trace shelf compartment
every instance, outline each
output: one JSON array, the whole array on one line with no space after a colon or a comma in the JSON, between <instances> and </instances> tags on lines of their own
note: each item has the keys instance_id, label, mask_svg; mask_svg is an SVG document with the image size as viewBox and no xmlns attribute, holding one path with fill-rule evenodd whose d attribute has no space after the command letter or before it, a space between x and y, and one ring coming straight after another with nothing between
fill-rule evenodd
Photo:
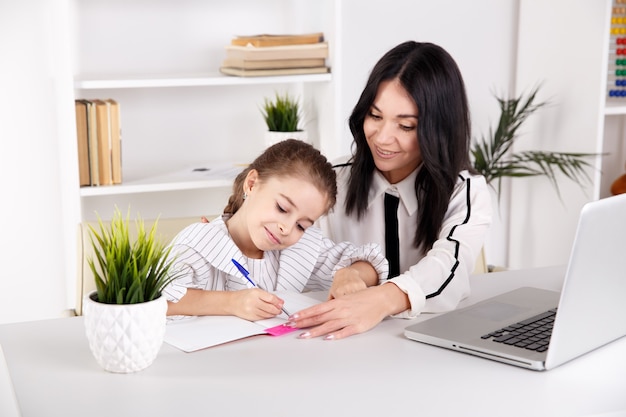
<instances>
[{"instance_id":1,"label":"shelf compartment","mask_svg":"<svg viewBox=\"0 0 626 417\"><path fill-rule=\"evenodd\" d=\"M104 77L91 79L75 80L74 85L76 89L88 90L105 89L148 88L171 87L223 86L252 85L274 84L285 83L294 83L301 82L306 83L331 81L332 77L332 73L277 76L255 77L238 77L222 75L218 73L209 74L174 76L151 76L108 78Z\"/></svg>"},{"instance_id":2,"label":"shelf compartment","mask_svg":"<svg viewBox=\"0 0 626 417\"><path fill-rule=\"evenodd\" d=\"M608 116L609 115L626 115L626 101L621 102L623 101L617 102L618 101L613 101L611 102L607 102L604 110L604 114Z\"/></svg>"},{"instance_id":3,"label":"shelf compartment","mask_svg":"<svg viewBox=\"0 0 626 417\"><path fill-rule=\"evenodd\" d=\"M156 192L160 192L231 187L237 174L242 171L247 164L233 163L207 163L185 168L167 174L151 177L129 180L117 185L80 187L80 197L89 197Z\"/></svg>"}]
</instances>

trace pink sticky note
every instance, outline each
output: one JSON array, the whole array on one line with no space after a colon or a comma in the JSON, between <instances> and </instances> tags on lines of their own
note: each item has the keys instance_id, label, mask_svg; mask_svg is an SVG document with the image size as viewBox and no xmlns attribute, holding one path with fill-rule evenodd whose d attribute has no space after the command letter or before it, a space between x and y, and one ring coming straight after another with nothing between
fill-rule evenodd
<instances>
[{"instance_id":1,"label":"pink sticky note","mask_svg":"<svg viewBox=\"0 0 626 417\"><path fill-rule=\"evenodd\" d=\"M281 324L276 326L265 329L265 332L273 336L278 336L282 335L298 330L298 328L287 326L285 324Z\"/></svg>"}]
</instances>

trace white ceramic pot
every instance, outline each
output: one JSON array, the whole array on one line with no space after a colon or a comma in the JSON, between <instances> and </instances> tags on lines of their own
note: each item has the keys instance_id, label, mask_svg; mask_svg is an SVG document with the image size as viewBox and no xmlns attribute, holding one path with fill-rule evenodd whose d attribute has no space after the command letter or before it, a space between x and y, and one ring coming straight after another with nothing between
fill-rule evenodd
<instances>
[{"instance_id":1,"label":"white ceramic pot","mask_svg":"<svg viewBox=\"0 0 626 417\"><path fill-rule=\"evenodd\" d=\"M101 303L94 301L98 294L94 291L85 298L83 306L85 328L90 349L96 360L106 371L118 373L127 373L139 371L151 365L158 353L162 345L166 328L166 318L167 300L162 296L155 300L143 303L123 305Z\"/></svg>"},{"instance_id":2,"label":"white ceramic pot","mask_svg":"<svg viewBox=\"0 0 626 417\"><path fill-rule=\"evenodd\" d=\"M283 140L290 139L290 138L297 139L301 140L308 143L308 136L306 131L285 132L271 131L265 131L265 143L266 147L271 146Z\"/></svg>"}]
</instances>

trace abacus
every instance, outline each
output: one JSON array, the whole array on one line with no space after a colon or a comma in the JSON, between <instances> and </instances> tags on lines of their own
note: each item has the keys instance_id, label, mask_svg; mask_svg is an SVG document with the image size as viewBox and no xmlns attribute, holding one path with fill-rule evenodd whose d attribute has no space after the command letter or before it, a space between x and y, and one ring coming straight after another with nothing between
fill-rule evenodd
<instances>
[{"instance_id":1,"label":"abacus","mask_svg":"<svg viewBox=\"0 0 626 417\"><path fill-rule=\"evenodd\" d=\"M611 19L610 36L609 72L608 83L608 98L626 98L626 4L626 0L614 0Z\"/></svg>"}]
</instances>

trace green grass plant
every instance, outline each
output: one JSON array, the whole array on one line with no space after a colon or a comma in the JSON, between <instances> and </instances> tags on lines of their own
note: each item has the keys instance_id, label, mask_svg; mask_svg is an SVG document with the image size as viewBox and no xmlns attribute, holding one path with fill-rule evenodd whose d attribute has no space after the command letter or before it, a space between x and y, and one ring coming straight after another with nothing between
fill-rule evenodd
<instances>
[{"instance_id":1,"label":"green grass plant","mask_svg":"<svg viewBox=\"0 0 626 417\"><path fill-rule=\"evenodd\" d=\"M277 92L273 100L266 98L262 107L261 112L265 120L267 126L269 131L290 132L299 131L300 116L300 107L298 101L287 94L282 95Z\"/></svg>"},{"instance_id":2,"label":"green grass plant","mask_svg":"<svg viewBox=\"0 0 626 417\"><path fill-rule=\"evenodd\" d=\"M91 241L95 256L88 258L88 264L94 275L97 291L97 302L112 304L133 304L151 301L159 297L163 289L177 277L169 274L174 260L168 258L171 248L158 240L156 234L158 221L154 223L150 230L146 231L143 220L139 217L136 221L137 237L135 241L131 243L130 234L130 210L125 219L117 207L108 228L98 216L98 229L90 225Z\"/></svg>"}]
</instances>

